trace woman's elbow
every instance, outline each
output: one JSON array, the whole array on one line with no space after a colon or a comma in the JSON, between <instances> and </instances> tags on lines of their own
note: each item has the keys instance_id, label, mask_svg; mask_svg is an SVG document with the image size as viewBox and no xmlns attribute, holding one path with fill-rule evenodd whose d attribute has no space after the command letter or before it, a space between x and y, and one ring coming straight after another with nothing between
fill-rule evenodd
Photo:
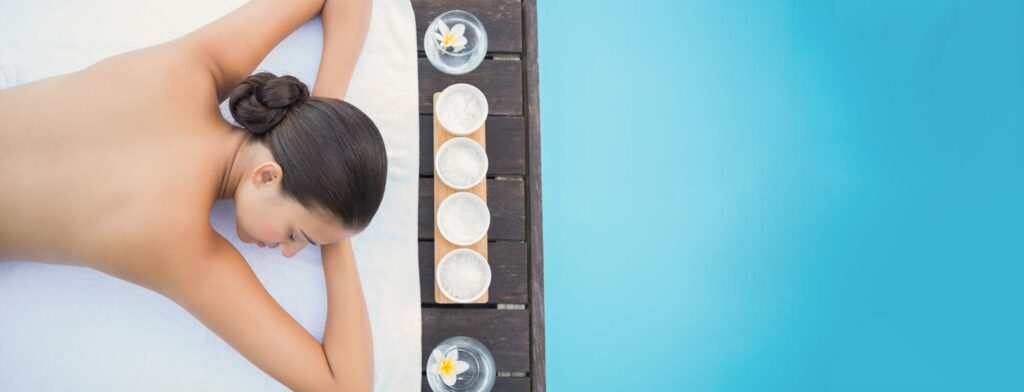
<instances>
[{"instance_id":1,"label":"woman's elbow","mask_svg":"<svg viewBox=\"0 0 1024 392\"><path fill-rule=\"evenodd\" d=\"M334 383L332 391L343 392L372 392L373 388L374 373L372 355L369 361L357 361L361 365L353 366L348 366L342 371L334 371Z\"/></svg>"},{"instance_id":2,"label":"woman's elbow","mask_svg":"<svg viewBox=\"0 0 1024 392\"><path fill-rule=\"evenodd\" d=\"M372 371L356 376L344 377L336 380L334 385L331 391L336 392L373 392L373 376Z\"/></svg>"}]
</instances>

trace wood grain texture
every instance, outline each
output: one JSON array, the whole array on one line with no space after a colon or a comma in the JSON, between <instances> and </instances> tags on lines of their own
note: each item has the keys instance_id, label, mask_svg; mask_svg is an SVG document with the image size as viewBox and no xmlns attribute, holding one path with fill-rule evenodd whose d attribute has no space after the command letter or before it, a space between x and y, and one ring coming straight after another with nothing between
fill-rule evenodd
<instances>
[{"instance_id":1,"label":"wood grain texture","mask_svg":"<svg viewBox=\"0 0 1024 392\"><path fill-rule=\"evenodd\" d=\"M478 340L485 345L493 355L498 372L528 372L530 365L529 315L527 310L443 308L423 308L422 313L423 327L421 367L425 366L430 351L445 339L454 336L467 336Z\"/></svg>"},{"instance_id":2,"label":"wood grain texture","mask_svg":"<svg viewBox=\"0 0 1024 392\"><path fill-rule=\"evenodd\" d=\"M531 381L533 391L546 391L545 319L544 312L544 277L542 196L541 151L538 54L537 17L536 0L523 0L524 49L524 79L526 83L525 94L528 135L527 143L528 159L527 184L528 200L527 204L530 290L529 309L530 313Z\"/></svg>"},{"instance_id":3,"label":"wood grain texture","mask_svg":"<svg viewBox=\"0 0 1024 392\"><path fill-rule=\"evenodd\" d=\"M417 42L418 51L423 52L423 38L427 28L434 18L444 12L454 9L461 9L474 15L481 21L488 36L488 55L506 53L518 53L522 51L522 21L520 0L510 0L464 1L455 3L449 0L413 0L412 3L416 20Z\"/></svg>"},{"instance_id":4,"label":"wood grain texture","mask_svg":"<svg viewBox=\"0 0 1024 392\"><path fill-rule=\"evenodd\" d=\"M419 80L420 114L432 114L432 98L434 94L455 83L466 83L474 85L482 91L487 98L490 116L523 116L523 99L522 68L520 60L501 60L485 59L478 68L467 74L458 76L453 76L444 74L434 68L427 59L419 59L418 68Z\"/></svg>"},{"instance_id":5,"label":"wood grain texture","mask_svg":"<svg viewBox=\"0 0 1024 392\"><path fill-rule=\"evenodd\" d=\"M487 303L496 304L526 304L528 300L527 247L524 242L488 242L488 262L492 271L492 280ZM420 271L421 301L425 304L435 304L434 277L434 241L419 241L419 265Z\"/></svg>"},{"instance_id":6,"label":"wood grain texture","mask_svg":"<svg viewBox=\"0 0 1024 392\"><path fill-rule=\"evenodd\" d=\"M485 148L488 156L488 176L524 176L526 172L526 138L525 119L521 117L489 117L486 122L488 143ZM420 176L433 176L434 154L430 143L420 143ZM420 115L420 140L431 140L433 133L433 117L429 115Z\"/></svg>"},{"instance_id":7,"label":"wood grain texture","mask_svg":"<svg viewBox=\"0 0 1024 392\"><path fill-rule=\"evenodd\" d=\"M531 386L530 383L530 378L526 377L498 377L490 392L521 392L530 391ZM431 390L425 376L423 376L421 391L427 392L431 392Z\"/></svg>"},{"instance_id":8,"label":"wood grain texture","mask_svg":"<svg viewBox=\"0 0 1024 392\"><path fill-rule=\"evenodd\" d=\"M501 241L525 241L526 214L525 207L524 181L519 179L487 179L487 203L491 213L491 224L487 235L490 240ZM418 225L419 240L434 240L433 178L420 178L419 190Z\"/></svg>"},{"instance_id":9,"label":"wood grain texture","mask_svg":"<svg viewBox=\"0 0 1024 392\"><path fill-rule=\"evenodd\" d=\"M435 252L434 263L435 271L442 258L452 251L462 248L473 250L483 256L484 260L488 260L488 239L486 233L480 240L468 245L458 245L448 241L440 232L439 228L435 223L434 228L434 244ZM476 185L465 190L458 190L450 187L442 181L435 175L433 180L434 192L434 216L436 217L440 205L448 197L455 193L466 192L478 196L486 203L487 197L486 179L482 180ZM434 117L433 146L433 153L436 154L440 147L447 141L457 137L447 132L441 125L435 113ZM483 147L486 147L486 123L478 129L464 136L478 143ZM458 302L444 295L435 279L434 286L435 290L435 302L442 304L450 304ZM475 300L466 303L487 303L489 296L486 290L483 295ZM434 100L435 104L441 93L434 93Z\"/></svg>"}]
</instances>

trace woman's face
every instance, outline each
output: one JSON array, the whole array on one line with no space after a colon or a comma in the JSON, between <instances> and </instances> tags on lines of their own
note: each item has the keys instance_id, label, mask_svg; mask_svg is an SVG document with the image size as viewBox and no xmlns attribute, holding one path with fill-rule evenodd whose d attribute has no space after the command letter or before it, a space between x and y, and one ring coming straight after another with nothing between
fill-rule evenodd
<instances>
[{"instance_id":1,"label":"woman's face","mask_svg":"<svg viewBox=\"0 0 1024 392\"><path fill-rule=\"evenodd\" d=\"M344 229L338 221L317 213L306 208L296 201L283 195L280 188L282 173L280 166L273 162L267 162L260 165L239 185L235 195L237 234L244 243L255 243L261 247L281 248L282 254L286 257L292 257L308 244L321 245L340 242L351 237L355 233Z\"/></svg>"}]
</instances>

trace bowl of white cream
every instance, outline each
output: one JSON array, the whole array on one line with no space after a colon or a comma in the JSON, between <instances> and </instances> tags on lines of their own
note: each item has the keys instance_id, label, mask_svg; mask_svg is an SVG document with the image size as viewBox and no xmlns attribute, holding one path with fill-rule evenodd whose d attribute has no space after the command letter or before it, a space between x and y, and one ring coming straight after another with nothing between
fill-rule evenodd
<instances>
[{"instance_id":1,"label":"bowl of white cream","mask_svg":"<svg viewBox=\"0 0 1024 392\"><path fill-rule=\"evenodd\" d=\"M451 134L459 136L464 136L474 132L483 126L488 114L488 104L485 96L477 87L464 83L458 83L445 88L439 95L434 108L437 114L438 120L442 127Z\"/></svg>"},{"instance_id":2,"label":"bowl of white cream","mask_svg":"<svg viewBox=\"0 0 1024 392\"><path fill-rule=\"evenodd\" d=\"M465 137L455 137L447 141L440 146L434 158L435 171L442 182L452 188L460 190L468 189L478 184L485 178L488 167L488 158L485 150L480 144L473 140Z\"/></svg>"},{"instance_id":3,"label":"bowl of white cream","mask_svg":"<svg viewBox=\"0 0 1024 392\"><path fill-rule=\"evenodd\" d=\"M445 198L439 206L435 217L439 231L443 237L453 244L463 246L471 245L479 241L486 235L489 228L490 220L489 209L484 201L477 195L467 192L456 192Z\"/></svg>"},{"instance_id":4,"label":"bowl of white cream","mask_svg":"<svg viewBox=\"0 0 1024 392\"><path fill-rule=\"evenodd\" d=\"M444 296L458 303L471 303L482 297L489 287L491 280L491 270L486 260L479 252L466 248L460 248L451 251L444 256L438 264L435 275L438 287Z\"/></svg>"}]
</instances>

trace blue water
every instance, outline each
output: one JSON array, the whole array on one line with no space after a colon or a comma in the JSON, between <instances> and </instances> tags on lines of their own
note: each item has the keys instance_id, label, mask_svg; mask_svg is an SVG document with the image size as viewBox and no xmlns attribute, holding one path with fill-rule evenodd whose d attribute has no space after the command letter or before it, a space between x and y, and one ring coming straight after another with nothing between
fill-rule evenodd
<instances>
[{"instance_id":1,"label":"blue water","mask_svg":"<svg viewBox=\"0 0 1024 392\"><path fill-rule=\"evenodd\" d=\"M539 17L548 388L553 391L787 391L1024 390L1024 54L1024 2L926 1L831 2L635 1L604 2L539 0Z\"/></svg>"}]
</instances>

